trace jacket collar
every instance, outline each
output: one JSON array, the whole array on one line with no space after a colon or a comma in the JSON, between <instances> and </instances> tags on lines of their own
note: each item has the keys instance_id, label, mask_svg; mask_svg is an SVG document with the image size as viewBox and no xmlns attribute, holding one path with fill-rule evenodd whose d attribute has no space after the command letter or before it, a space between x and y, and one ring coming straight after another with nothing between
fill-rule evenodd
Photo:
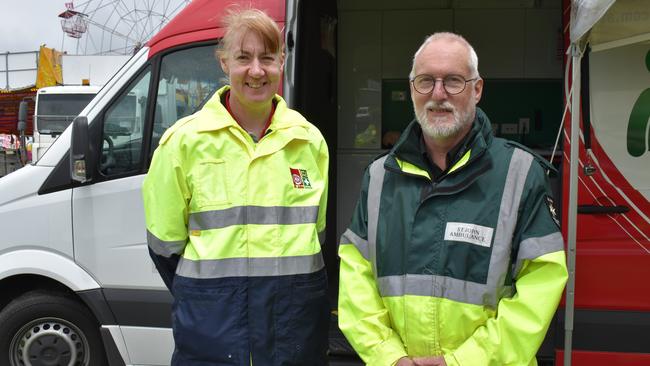
<instances>
[{"instance_id":1,"label":"jacket collar","mask_svg":"<svg viewBox=\"0 0 650 366\"><path fill-rule=\"evenodd\" d=\"M484 153L491 143L493 138L491 124L488 118L482 110L477 107L474 121L471 129L468 133L469 138L464 139L459 143L463 146L457 146L456 153L451 159L450 166L454 166L459 160L463 158L468 150L471 149L471 153L467 165ZM422 130L417 121L413 120L406 128L398 141L389 153L392 158L386 161L397 159L407 162L427 172L427 166L425 149L421 141Z\"/></svg>"},{"instance_id":2,"label":"jacket collar","mask_svg":"<svg viewBox=\"0 0 650 366\"><path fill-rule=\"evenodd\" d=\"M206 118L201 118L196 129L197 132L201 132L216 131L228 127L240 126L237 123L221 102L221 96L230 90L230 86L226 85L221 88L212 96L201 110L200 113L204 113ZM301 118L294 118L293 114L286 113L289 109L285 101L281 96L276 94L273 98L276 108L270 124L268 130L276 130L288 128L296 126L305 126L305 121Z\"/></svg>"}]
</instances>

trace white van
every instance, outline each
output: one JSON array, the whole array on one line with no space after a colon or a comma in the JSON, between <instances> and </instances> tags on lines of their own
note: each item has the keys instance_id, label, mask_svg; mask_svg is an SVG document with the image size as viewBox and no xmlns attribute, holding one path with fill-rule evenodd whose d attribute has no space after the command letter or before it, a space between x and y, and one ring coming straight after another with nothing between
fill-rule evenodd
<instances>
[{"instance_id":1,"label":"white van","mask_svg":"<svg viewBox=\"0 0 650 366\"><path fill-rule=\"evenodd\" d=\"M37 162L3 177L0 181L0 314L0 365L169 365L173 348L170 313L172 299L148 255L141 187L149 162L163 132L177 120L196 111L224 82L224 76L215 57L215 47L223 32L217 19L228 1L193 1L116 73L79 114L70 128L57 130L57 138ZM280 22L284 21L284 2L274 1L273 17ZM77 87L89 91L92 87Z\"/></svg>"}]
</instances>

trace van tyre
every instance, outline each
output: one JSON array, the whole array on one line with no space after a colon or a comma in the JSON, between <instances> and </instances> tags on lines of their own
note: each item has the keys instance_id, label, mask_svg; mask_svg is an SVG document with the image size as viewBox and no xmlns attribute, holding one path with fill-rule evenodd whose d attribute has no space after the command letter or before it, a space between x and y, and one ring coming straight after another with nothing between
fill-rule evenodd
<instances>
[{"instance_id":1,"label":"van tyre","mask_svg":"<svg viewBox=\"0 0 650 366\"><path fill-rule=\"evenodd\" d=\"M86 366L107 365L106 358L99 332L99 325L88 309L81 303L60 293L36 290L24 294L10 302L0 313L0 365L21 366Z\"/></svg>"}]
</instances>

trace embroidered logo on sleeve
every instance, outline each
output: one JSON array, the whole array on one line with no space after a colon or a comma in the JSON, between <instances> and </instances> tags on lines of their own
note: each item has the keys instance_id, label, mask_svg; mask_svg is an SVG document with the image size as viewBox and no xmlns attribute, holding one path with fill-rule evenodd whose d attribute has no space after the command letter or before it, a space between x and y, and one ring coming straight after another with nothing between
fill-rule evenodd
<instances>
[{"instance_id":1,"label":"embroidered logo on sleeve","mask_svg":"<svg viewBox=\"0 0 650 366\"><path fill-rule=\"evenodd\" d=\"M307 172L305 169L300 169L290 168L290 172L292 177L292 181L295 188L312 188L311 185Z\"/></svg>"},{"instance_id":2,"label":"embroidered logo on sleeve","mask_svg":"<svg viewBox=\"0 0 650 366\"><path fill-rule=\"evenodd\" d=\"M474 224L453 222L448 222L446 225L444 240L465 242L485 247L490 247L494 229L492 228Z\"/></svg>"},{"instance_id":3,"label":"embroidered logo on sleeve","mask_svg":"<svg viewBox=\"0 0 650 366\"><path fill-rule=\"evenodd\" d=\"M549 212L551 215L552 219L557 226L559 229L560 227L560 222L558 218L556 207L555 207L553 198L548 195L545 197Z\"/></svg>"}]
</instances>

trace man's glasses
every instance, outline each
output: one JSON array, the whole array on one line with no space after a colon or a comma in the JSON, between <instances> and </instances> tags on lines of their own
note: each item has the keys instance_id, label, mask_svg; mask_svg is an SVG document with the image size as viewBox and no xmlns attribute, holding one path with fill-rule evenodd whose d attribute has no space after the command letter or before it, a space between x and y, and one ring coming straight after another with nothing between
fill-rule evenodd
<instances>
[{"instance_id":1,"label":"man's glasses","mask_svg":"<svg viewBox=\"0 0 650 366\"><path fill-rule=\"evenodd\" d=\"M434 78L433 76L425 74L420 74L411 79L414 89L421 94L428 94L432 92L435 87L435 85L438 80L442 81L443 87L448 94L453 95L459 94L464 91L468 82L477 80L478 77L466 80L461 75L449 75L442 78Z\"/></svg>"}]
</instances>

